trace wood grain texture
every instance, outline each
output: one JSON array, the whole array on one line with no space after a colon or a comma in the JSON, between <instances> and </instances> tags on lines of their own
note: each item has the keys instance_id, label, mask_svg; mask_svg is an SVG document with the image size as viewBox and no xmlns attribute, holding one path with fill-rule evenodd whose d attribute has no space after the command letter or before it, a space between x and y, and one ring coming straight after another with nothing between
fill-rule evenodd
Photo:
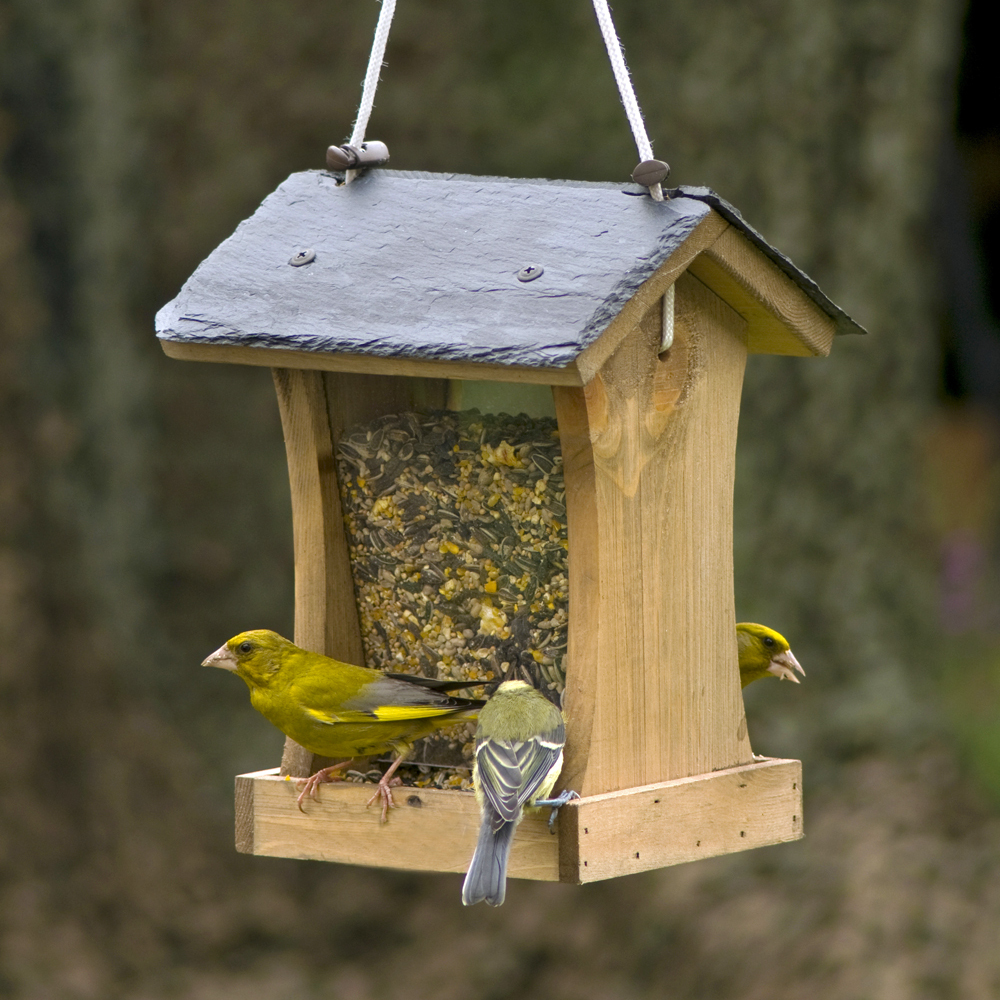
<instances>
[{"instance_id":1,"label":"wood grain texture","mask_svg":"<svg viewBox=\"0 0 1000 1000\"><path fill-rule=\"evenodd\" d=\"M295 574L295 608L294 641L298 646L352 663L363 663L363 650L336 473L325 386L322 372L293 369L273 369L288 463L291 496ZM281 764L283 773L301 777L313 773L313 754L287 737Z\"/></svg>"},{"instance_id":2,"label":"wood grain texture","mask_svg":"<svg viewBox=\"0 0 1000 1000\"><path fill-rule=\"evenodd\" d=\"M801 762L773 759L727 770L581 799L576 808L561 810L559 818L561 882L591 882L802 838L803 832Z\"/></svg>"},{"instance_id":3,"label":"wood grain texture","mask_svg":"<svg viewBox=\"0 0 1000 1000\"><path fill-rule=\"evenodd\" d=\"M254 781L244 774L235 778L235 845L237 852L251 854L255 853L254 848Z\"/></svg>"},{"instance_id":4,"label":"wood grain texture","mask_svg":"<svg viewBox=\"0 0 1000 1000\"><path fill-rule=\"evenodd\" d=\"M573 363L561 368L540 368L394 357L387 357L340 353L331 353L221 344L176 342L160 340L164 353L173 359L270 367L278 366L297 369L434 379L490 380L551 385L555 384L582 385L582 380Z\"/></svg>"},{"instance_id":5,"label":"wood grain texture","mask_svg":"<svg viewBox=\"0 0 1000 1000\"><path fill-rule=\"evenodd\" d=\"M730 226L701 254L691 262L690 271L737 311L747 322L747 344L750 353L804 356L827 356L830 352L837 329L836 321L824 311L739 231Z\"/></svg>"},{"instance_id":6,"label":"wood grain texture","mask_svg":"<svg viewBox=\"0 0 1000 1000\"><path fill-rule=\"evenodd\" d=\"M378 808L365 808L374 786L344 783L323 785L318 802L307 804L305 815L296 808L296 786L270 771L240 776L254 785L253 846L256 854L339 862L411 870L465 873L474 851L479 824L479 810L473 793L432 789L400 788L393 792L399 807L391 812L387 824L380 824ZM518 829L510 859L509 875L516 878L558 880L559 837L547 827L547 813L526 817Z\"/></svg>"},{"instance_id":7,"label":"wood grain texture","mask_svg":"<svg viewBox=\"0 0 1000 1000\"><path fill-rule=\"evenodd\" d=\"M568 739L564 785L589 796L732 767L751 761L738 677L733 586L732 507L737 423L745 358L745 322L699 281L685 274L677 281L674 348L658 358L662 302L655 303L584 390L556 390L556 401L565 466L569 539L570 609L566 699Z\"/></svg>"},{"instance_id":8,"label":"wood grain texture","mask_svg":"<svg viewBox=\"0 0 1000 1000\"><path fill-rule=\"evenodd\" d=\"M574 883L589 882L797 839L803 835L801 763L793 760L766 760L737 768L584 798L563 808L553 830L547 826L547 810L527 816L517 830L510 860L509 877ZM252 815L241 813L237 844L255 854L423 871L464 873L473 854L480 816L473 793L401 787L394 792L398 806L383 826L375 809L366 808L372 785L339 784L323 785L318 802L308 804L305 815L296 808L296 785L270 770L238 776L239 799L252 807Z\"/></svg>"},{"instance_id":9,"label":"wood grain texture","mask_svg":"<svg viewBox=\"0 0 1000 1000\"><path fill-rule=\"evenodd\" d=\"M295 642L302 647L352 663L363 663L363 652L335 465L325 386L321 372L277 368L273 372L283 427L291 489L295 567Z\"/></svg>"},{"instance_id":10,"label":"wood grain texture","mask_svg":"<svg viewBox=\"0 0 1000 1000\"><path fill-rule=\"evenodd\" d=\"M596 700L593 686L599 666L597 655L600 626L601 569L600 520L598 514L593 451L591 446L586 399L583 389L553 387L563 463L567 517L569 615L567 645L567 666L563 704L567 723L564 762L559 787L582 791L593 727Z\"/></svg>"}]
</instances>

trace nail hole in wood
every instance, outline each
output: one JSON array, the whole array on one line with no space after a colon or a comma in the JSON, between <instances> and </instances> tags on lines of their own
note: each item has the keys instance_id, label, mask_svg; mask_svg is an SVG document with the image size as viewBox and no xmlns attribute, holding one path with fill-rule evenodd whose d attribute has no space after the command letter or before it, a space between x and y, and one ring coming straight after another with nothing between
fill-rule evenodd
<instances>
[{"instance_id":1,"label":"nail hole in wood","mask_svg":"<svg viewBox=\"0 0 1000 1000\"><path fill-rule=\"evenodd\" d=\"M412 807L417 808L422 808L423 803L420 797L416 795L412 795L407 798L407 804Z\"/></svg>"},{"instance_id":2,"label":"nail hole in wood","mask_svg":"<svg viewBox=\"0 0 1000 1000\"><path fill-rule=\"evenodd\" d=\"M745 837L745 831L740 831L740 835L742 837L740 838Z\"/></svg>"}]
</instances>

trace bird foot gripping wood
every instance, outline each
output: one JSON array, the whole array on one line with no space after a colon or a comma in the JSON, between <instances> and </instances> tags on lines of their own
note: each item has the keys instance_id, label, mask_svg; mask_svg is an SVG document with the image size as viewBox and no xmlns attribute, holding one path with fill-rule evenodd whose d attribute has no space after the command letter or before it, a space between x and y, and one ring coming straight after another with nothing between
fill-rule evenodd
<instances>
[{"instance_id":1,"label":"bird foot gripping wood","mask_svg":"<svg viewBox=\"0 0 1000 1000\"><path fill-rule=\"evenodd\" d=\"M393 777L395 772L404 759L406 755L401 753L387 770L380 780L375 794L367 801L366 808L378 800L382 803L380 823L387 823L388 809L397 807L392 796L391 787L402 785L401 778Z\"/></svg>"},{"instance_id":2,"label":"bird foot gripping wood","mask_svg":"<svg viewBox=\"0 0 1000 1000\"><path fill-rule=\"evenodd\" d=\"M387 781L386 775L379 782L375 794L367 801L366 808L378 800L381 800L382 806L381 810L380 823L387 823L388 810L392 808L397 808L392 796L391 787L402 785L402 780L397 777Z\"/></svg>"},{"instance_id":3,"label":"bird foot gripping wood","mask_svg":"<svg viewBox=\"0 0 1000 1000\"><path fill-rule=\"evenodd\" d=\"M304 800L308 797L315 801L319 801L318 788L323 783L332 783L343 779L333 776L334 772L339 771L356 762L352 758L322 769L306 779L297 779L297 785L299 792L297 799L297 804L300 811L305 812L303 805Z\"/></svg>"},{"instance_id":4,"label":"bird foot gripping wood","mask_svg":"<svg viewBox=\"0 0 1000 1000\"><path fill-rule=\"evenodd\" d=\"M565 790L553 799L537 799L531 804L536 807L550 807L551 811L548 822L549 829L553 826L560 809L570 801L581 798L578 792L571 790Z\"/></svg>"}]
</instances>

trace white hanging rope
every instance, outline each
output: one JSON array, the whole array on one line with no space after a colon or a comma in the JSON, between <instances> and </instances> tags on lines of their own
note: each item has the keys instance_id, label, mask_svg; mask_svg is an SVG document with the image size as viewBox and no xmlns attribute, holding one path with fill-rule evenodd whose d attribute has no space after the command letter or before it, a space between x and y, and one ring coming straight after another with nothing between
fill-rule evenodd
<instances>
[{"instance_id":1,"label":"white hanging rope","mask_svg":"<svg viewBox=\"0 0 1000 1000\"><path fill-rule=\"evenodd\" d=\"M376 27L366 75L364 80L361 100L353 130L349 142L351 146L360 147L363 142L368 123L374 104L374 99L384 58L388 36L396 5L396 0L382 0L381 10ZM357 170L348 170L344 181L349 182L357 175Z\"/></svg>"},{"instance_id":2,"label":"white hanging rope","mask_svg":"<svg viewBox=\"0 0 1000 1000\"><path fill-rule=\"evenodd\" d=\"M636 143L640 161L653 159L652 147L648 137L627 67L622 46L613 23L607 0L593 0L594 9L605 44L623 105ZM663 201L661 185L657 183L649 189L654 200Z\"/></svg>"},{"instance_id":3,"label":"white hanging rope","mask_svg":"<svg viewBox=\"0 0 1000 1000\"><path fill-rule=\"evenodd\" d=\"M616 32L607 0L593 0L594 9L611 64L622 103L634 137L640 161L653 160L653 153L625 60L623 48ZM363 143L369 119L372 112L389 33L397 0L383 0L374 36L357 116L349 142L352 147L360 147ZM663 201L662 186L658 183L650 186L650 195L657 201ZM346 172L345 182L352 181L359 171L352 169Z\"/></svg>"},{"instance_id":4,"label":"white hanging rope","mask_svg":"<svg viewBox=\"0 0 1000 1000\"><path fill-rule=\"evenodd\" d=\"M674 336L675 304L675 283L667 289L663 296L660 354L672 347Z\"/></svg>"}]
</instances>

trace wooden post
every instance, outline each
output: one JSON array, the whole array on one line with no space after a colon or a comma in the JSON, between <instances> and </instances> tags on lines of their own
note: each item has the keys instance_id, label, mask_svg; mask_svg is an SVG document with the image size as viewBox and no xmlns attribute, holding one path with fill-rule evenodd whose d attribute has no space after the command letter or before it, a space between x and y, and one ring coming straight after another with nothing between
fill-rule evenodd
<instances>
[{"instance_id":1,"label":"wooden post","mask_svg":"<svg viewBox=\"0 0 1000 1000\"><path fill-rule=\"evenodd\" d=\"M295 611L294 642L301 647L355 663L363 663L363 650L339 495L325 389L322 372L291 369L272 369L282 422L290 480L295 570ZM313 772L313 755L290 739L286 739L281 768L282 773L301 778Z\"/></svg>"},{"instance_id":2,"label":"wooden post","mask_svg":"<svg viewBox=\"0 0 1000 1000\"><path fill-rule=\"evenodd\" d=\"M752 761L738 677L733 586L732 513L736 436L746 351L746 322L695 277L684 275L676 282L675 345L658 358L662 306L659 301L646 313L584 388L554 388L565 466L568 519L570 611L566 703L568 741L562 785L591 796L734 767Z\"/></svg>"}]
</instances>

